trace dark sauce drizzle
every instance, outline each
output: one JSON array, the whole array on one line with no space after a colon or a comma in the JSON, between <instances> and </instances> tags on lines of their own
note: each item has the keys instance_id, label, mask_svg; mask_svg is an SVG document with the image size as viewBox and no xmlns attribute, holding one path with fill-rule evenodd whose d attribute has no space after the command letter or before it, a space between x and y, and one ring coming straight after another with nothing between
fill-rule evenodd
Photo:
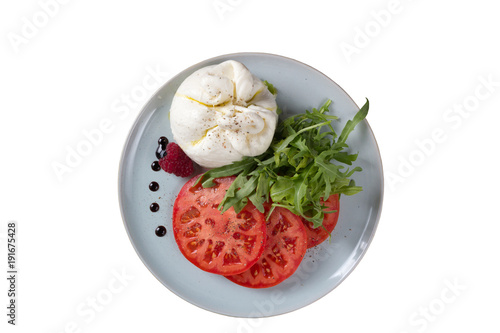
<instances>
[{"instance_id":1,"label":"dark sauce drizzle","mask_svg":"<svg viewBox=\"0 0 500 333\"><path fill-rule=\"evenodd\" d=\"M165 227L163 226L158 226L155 231L155 233L158 237L162 237L166 235L166 231L167 232Z\"/></svg>"},{"instance_id":2,"label":"dark sauce drizzle","mask_svg":"<svg viewBox=\"0 0 500 333\"><path fill-rule=\"evenodd\" d=\"M154 181L149 184L149 189L154 192L158 190L159 188L159 184L156 182Z\"/></svg>"},{"instance_id":3,"label":"dark sauce drizzle","mask_svg":"<svg viewBox=\"0 0 500 333\"><path fill-rule=\"evenodd\" d=\"M155 171L160 171L161 169L161 167L158 161L154 161L151 165L152 170Z\"/></svg>"},{"instance_id":4,"label":"dark sauce drizzle","mask_svg":"<svg viewBox=\"0 0 500 333\"><path fill-rule=\"evenodd\" d=\"M169 143L168 139L164 136L163 136L158 139L158 146L156 150L155 155L158 160L152 162L151 169L156 172L161 170L161 167L158 161L167 155L167 151L166 151L168 143ZM155 231L156 236L161 237L165 236L167 232L165 226L158 226ZM149 185L149 189L154 192L158 191L160 185L156 181L152 181ZM151 212L157 212L160 208L159 204L155 202L150 205Z\"/></svg>"},{"instance_id":5,"label":"dark sauce drizzle","mask_svg":"<svg viewBox=\"0 0 500 333\"><path fill-rule=\"evenodd\" d=\"M156 212L158 211L160 207L159 207L158 203L153 203L150 205L150 209L152 212Z\"/></svg>"},{"instance_id":6,"label":"dark sauce drizzle","mask_svg":"<svg viewBox=\"0 0 500 333\"><path fill-rule=\"evenodd\" d=\"M169 142L167 138L163 136L159 138L158 143L158 147L156 151L156 156L159 160L160 159L166 156L167 152L166 149Z\"/></svg>"}]
</instances>

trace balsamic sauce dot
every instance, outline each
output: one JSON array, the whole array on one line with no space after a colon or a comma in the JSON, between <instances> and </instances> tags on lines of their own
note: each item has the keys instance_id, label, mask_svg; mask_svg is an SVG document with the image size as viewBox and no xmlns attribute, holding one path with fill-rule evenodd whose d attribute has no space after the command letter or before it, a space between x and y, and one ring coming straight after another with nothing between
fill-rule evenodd
<instances>
[{"instance_id":1,"label":"balsamic sauce dot","mask_svg":"<svg viewBox=\"0 0 500 333\"><path fill-rule=\"evenodd\" d=\"M159 146L156 151L155 156L159 159L160 159L166 156L167 154L166 148L164 148L161 146Z\"/></svg>"},{"instance_id":2,"label":"balsamic sauce dot","mask_svg":"<svg viewBox=\"0 0 500 333\"><path fill-rule=\"evenodd\" d=\"M156 182L154 181L149 184L149 189L154 192L158 190L159 188L159 184Z\"/></svg>"},{"instance_id":3,"label":"balsamic sauce dot","mask_svg":"<svg viewBox=\"0 0 500 333\"><path fill-rule=\"evenodd\" d=\"M169 142L167 138L164 136L163 136L159 138L158 143L159 144L162 146L166 147L166 146Z\"/></svg>"},{"instance_id":4,"label":"balsamic sauce dot","mask_svg":"<svg viewBox=\"0 0 500 333\"><path fill-rule=\"evenodd\" d=\"M156 203L152 203L150 206L150 210L153 212L157 212L159 209L160 208L158 204Z\"/></svg>"},{"instance_id":5,"label":"balsamic sauce dot","mask_svg":"<svg viewBox=\"0 0 500 333\"><path fill-rule=\"evenodd\" d=\"M158 159L160 159L166 156L167 154L166 150L168 145L169 141L165 136L163 136L158 139L158 147L155 154Z\"/></svg>"},{"instance_id":6,"label":"balsamic sauce dot","mask_svg":"<svg viewBox=\"0 0 500 333\"><path fill-rule=\"evenodd\" d=\"M162 237L165 236L167 231L165 227L163 226L158 226L155 231L155 233L158 237Z\"/></svg>"},{"instance_id":7,"label":"balsamic sauce dot","mask_svg":"<svg viewBox=\"0 0 500 333\"><path fill-rule=\"evenodd\" d=\"M160 171L161 169L161 167L158 161L154 161L151 165L152 170L155 171Z\"/></svg>"}]
</instances>

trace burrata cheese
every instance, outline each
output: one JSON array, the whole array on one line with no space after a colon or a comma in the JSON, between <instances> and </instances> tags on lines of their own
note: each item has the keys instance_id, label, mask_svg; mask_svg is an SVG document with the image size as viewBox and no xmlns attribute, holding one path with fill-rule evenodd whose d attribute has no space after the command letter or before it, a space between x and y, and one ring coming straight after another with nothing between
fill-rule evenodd
<instances>
[{"instance_id":1,"label":"burrata cheese","mask_svg":"<svg viewBox=\"0 0 500 333\"><path fill-rule=\"evenodd\" d=\"M223 166L241 160L243 156L256 156L265 152L271 143L275 131L278 118L276 98L267 88L265 84L248 70L243 64L232 60L216 65L205 67L195 72L185 79L178 89L172 101L170 112L170 121L172 133L175 141L193 161L206 168L213 168Z\"/></svg>"}]
</instances>

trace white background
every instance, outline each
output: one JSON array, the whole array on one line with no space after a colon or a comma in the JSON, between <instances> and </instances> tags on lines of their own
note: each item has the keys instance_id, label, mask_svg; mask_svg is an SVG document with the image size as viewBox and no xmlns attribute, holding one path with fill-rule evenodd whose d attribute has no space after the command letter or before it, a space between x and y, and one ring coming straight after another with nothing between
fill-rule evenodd
<instances>
[{"instance_id":1,"label":"white background","mask_svg":"<svg viewBox=\"0 0 500 333\"><path fill-rule=\"evenodd\" d=\"M498 237L500 231L498 215L498 130L500 98L500 56L498 11L491 0L459 1L400 0L326 1L203 0L189 1L69 1L2 1L0 8L0 104L1 268L6 273L6 228L8 221L17 221L19 243L18 326L7 325L7 283L3 277L0 284L1 332L169 332L286 332L290 331L381 332L491 332L499 330ZM197 62L217 55L246 51L276 53L310 64L333 79L361 106L367 96L371 103L368 119L380 146L385 172L384 209L374 241L358 267L338 288L312 305L287 315L251 321L214 314L187 303L162 286L140 261L128 239L120 215L117 197L117 173L121 150L129 130L145 101L161 83L140 97L140 86L150 70L162 71L163 81ZM107 118L111 125L90 153L59 178L53 168L54 162L64 163L69 149L74 149L85 140L84 132L96 129ZM135 91L135 97L120 115L112 111ZM91 310L90 301L99 296L106 302ZM118 283L115 274L125 274L127 280Z\"/></svg>"}]
</instances>

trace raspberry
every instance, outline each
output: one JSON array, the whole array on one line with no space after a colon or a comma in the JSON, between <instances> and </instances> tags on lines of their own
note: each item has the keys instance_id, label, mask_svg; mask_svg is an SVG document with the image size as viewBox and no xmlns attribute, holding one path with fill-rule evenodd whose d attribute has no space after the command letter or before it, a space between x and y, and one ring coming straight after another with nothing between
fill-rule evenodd
<instances>
[{"instance_id":1,"label":"raspberry","mask_svg":"<svg viewBox=\"0 0 500 333\"><path fill-rule=\"evenodd\" d=\"M194 169L192 161L176 143L170 142L167 146L166 152L166 156L160 159L159 163L162 169L168 173L172 173L177 176L182 177L187 177L192 174Z\"/></svg>"}]
</instances>

